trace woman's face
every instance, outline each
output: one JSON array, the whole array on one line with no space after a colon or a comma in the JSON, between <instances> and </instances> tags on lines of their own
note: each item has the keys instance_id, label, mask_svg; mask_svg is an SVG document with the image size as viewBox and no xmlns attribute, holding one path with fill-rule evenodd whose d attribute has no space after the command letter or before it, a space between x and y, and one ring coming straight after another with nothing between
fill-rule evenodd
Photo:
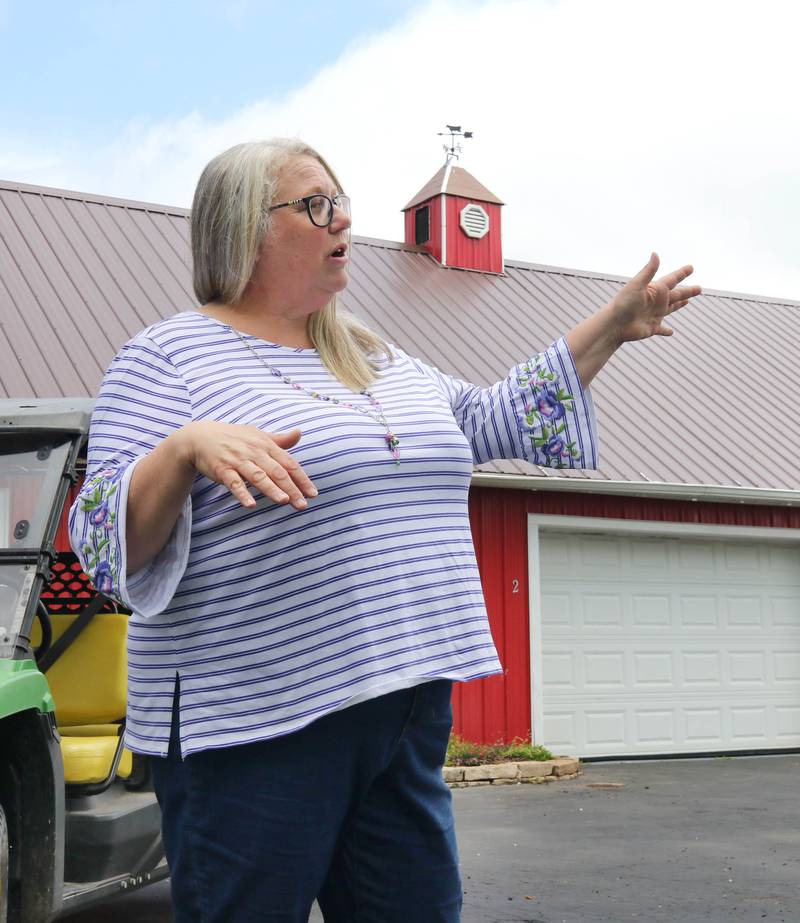
<instances>
[{"instance_id":1,"label":"woman's face","mask_svg":"<svg viewBox=\"0 0 800 923\"><path fill-rule=\"evenodd\" d=\"M304 203L271 211L270 229L261 248L245 297L265 299L273 310L286 314L310 314L325 306L333 295L343 290L348 283L349 241L350 218L341 208L335 207L330 227L321 228L312 224ZM333 196L339 191L324 167L315 158L304 155L290 160L280 176L275 205L317 193Z\"/></svg>"}]
</instances>

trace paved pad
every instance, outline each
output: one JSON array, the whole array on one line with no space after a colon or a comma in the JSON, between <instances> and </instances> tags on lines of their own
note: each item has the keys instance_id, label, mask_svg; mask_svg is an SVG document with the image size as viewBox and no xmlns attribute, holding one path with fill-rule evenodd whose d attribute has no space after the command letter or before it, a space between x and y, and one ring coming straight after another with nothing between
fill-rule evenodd
<instances>
[{"instance_id":1,"label":"paved pad","mask_svg":"<svg viewBox=\"0 0 800 923\"><path fill-rule=\"evenodd\" d=\"M463 923L605 923L677 921L727 923L738 921L800 921L800 756L791 755L751 758L588 764L578 779L545 785L472 788L454 792L465 893Z\"/></svg>"},{"instance_id":2,"label":"paved pad","mask_svg":"<svg viewBox=\"0 0 800 923\"><path fill-rule=\"evenodd\" d=\"M748 758L588 764L578 779L539 785L484 786L453 791L465 893L462 923L702 923L800 923L800 755ZM166 882L70 918L73 923L170 923L169 890ZM316 910L310 923L321 923Z\"/></svg>"}]
</instances>

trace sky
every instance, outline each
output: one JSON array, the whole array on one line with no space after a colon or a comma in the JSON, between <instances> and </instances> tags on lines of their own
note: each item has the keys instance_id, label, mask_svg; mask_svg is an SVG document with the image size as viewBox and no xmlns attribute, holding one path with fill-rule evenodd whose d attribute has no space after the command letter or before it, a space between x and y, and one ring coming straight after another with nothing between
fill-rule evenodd
<instances>
[{"instance_id":1,"label":"sky","mask_svg":"<svg viewBox=\"0 0 800 923\"><path fill-rule=\"evenodd\" d=\"M188 207L198 175L209 158L235 143L277 135L301 136L329 159L353 201L353 233L394 240L403 238L402 207L445 162L439 132L453 123L473 132L457 162L503 200L503 248L506 259L625 275L633 275L656 249L666 270L691 261L703 287L800 300L800 129L796 48L800 11L795 0L443 0L286 3L273 0L90 0L0 0L0 179Z\"/></svg>"}]
</instances>

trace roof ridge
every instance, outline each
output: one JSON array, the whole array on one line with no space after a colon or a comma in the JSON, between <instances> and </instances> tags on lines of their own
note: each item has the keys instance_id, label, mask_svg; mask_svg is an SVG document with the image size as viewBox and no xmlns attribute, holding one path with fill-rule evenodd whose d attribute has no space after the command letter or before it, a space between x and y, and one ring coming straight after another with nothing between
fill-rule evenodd
<instances>
[{"instance_id":1,"label":"roof ridge","mask_svg":"<svg viewBox=\"0 0 800 923\"><path fill-rule=\"evenodd\" d=\"M83 202L88 202L125 208L187 217L190 213L190 209L138 200L82 192L78 191L5 180L0 180L0 190L4 190Z\"/></svg>"},{"instance_id":2,"label":"roof ridge","mask_svg":"<svg viewBox=\"0 0 800 923\"><path fill-rule=\"evenodd\" d=\"M190 209L131 199L114 197L0 179L0 190L10 191L118 207L186 218L190 216ZM585 270L518 260L505 259L505 266L519 270L541 272L597 280L626 283L630 277L606 272ZM710 288L704 288L703 294L735 300L743 300L753 303L786 305L800 308L800 300L775 296L762 295ZM386 239L353 235L353 242L362 245L391 250L401 250L411 253L427 253L424 247Z\"/></svg>"}]
</instances>

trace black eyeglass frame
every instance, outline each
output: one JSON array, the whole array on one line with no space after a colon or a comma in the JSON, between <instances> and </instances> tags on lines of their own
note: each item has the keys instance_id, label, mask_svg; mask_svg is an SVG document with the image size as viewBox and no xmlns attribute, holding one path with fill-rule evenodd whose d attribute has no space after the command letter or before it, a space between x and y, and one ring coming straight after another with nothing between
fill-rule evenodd
<instances>
[{"instance_id":1,"label":"black eyeglass frame","mask_svg":"<svg viewBox=\"0 0 800 923\"><path fill-rule=\"evenodd\" d=\"M350 215L350 197L342 193L338 193L332 197L321 193L316 193L272 206L267 210L270 212L277 209L295 205L304 204L310 221L316 227L325 228L329 227L333 220L335 207L339 207L345 214ZM326 223L320 224L315 220L311 210L311 201L317 198L326 199L329 204L329 216Z\"/></svg>"}]
</instances>

